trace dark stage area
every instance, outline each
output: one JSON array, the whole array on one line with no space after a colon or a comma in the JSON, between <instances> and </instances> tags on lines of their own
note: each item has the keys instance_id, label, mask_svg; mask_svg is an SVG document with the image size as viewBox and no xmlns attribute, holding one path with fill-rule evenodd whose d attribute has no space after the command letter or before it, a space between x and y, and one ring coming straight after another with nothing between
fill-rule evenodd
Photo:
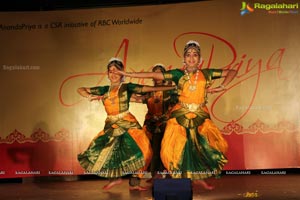
<instances>
[{"instance_id":1,"label":"dark stage area","mask_svg":"<svg viewBox=\"0 0 300 200\"><path fill-rule=\"evenodd\" d=\"M191 2L202 1L204 0L184 0L186 1L180 0L71 0L73 1L65 0L25 0L27 1L21 0L6 0L0 2L0 11L4 11L8 12L13 11L44 11L59 10L82 9L98 8L115 7L131 6L154 5L169 4L174 3Z\"/></svg>"},{"instance_id":2,"label":"dark stage area","mask_svg":"<svg viewBox=\"0 0 300 200\"><path fill-rule=\"evenodd\" d=\"M15 179L1 179L0 190L0 199L19 200L38 200L43 199L48 200L53 199L80 200L84 199L89 200L152 200L152 184L146 183L146 179L142 179L142 185L149 187L148 191L129 191L128 186L128 178L124 178L122 184L115 187L108 191L103 191L102 188L107 182L107 180L93 176L72 176L68 177L43 177L35 178ZM209 179L208 182L216 187L209 192L198 186L192 188L193 200L224 200L253 199L276 200L281 200L300 199L300 175L297 170L287 171L285 174L279 173L285 170L277 171L277 174L267 174L274 171L263 170L263 173L254 172L244 171L244 175L234 174L242 172L236 171L229 171L225 172L220 179ZM178 199L174 197L172 199Z\"/></svg>"}]
</instances>

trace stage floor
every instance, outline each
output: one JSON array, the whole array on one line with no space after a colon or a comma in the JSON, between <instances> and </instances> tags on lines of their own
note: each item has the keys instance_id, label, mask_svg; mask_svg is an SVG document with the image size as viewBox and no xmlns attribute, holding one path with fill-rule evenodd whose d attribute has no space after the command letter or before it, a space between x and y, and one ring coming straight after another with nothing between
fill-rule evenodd
<instances>
[{"instance_id":1,"label":"stage floor","mask_svg":"<svg viewBox=\"0 0 300 200\"><path fill-rule=\"evenodd\" d=\"M108 181L104 179L91 179L79 179L70 181L52 181L40 181L36 182L30 181L24 181L20 183L13 183L10 181L1 181L0 186L0 199L7 200L84 200L152 200L152 193L151 184L145 182L145 179L142 180L142 186L149 186L149 191L128 191L128 178L124 179L121 185L116 186L109 191L103 191L102 188ZM207 181L216 187L211 191L206 191L201 188L193 188L193 200L226 200L249 199L281 200L300 199L300 174L284 175L263 175L224 175L219 179L211 179Z\"/></svg>"}]
</instances>

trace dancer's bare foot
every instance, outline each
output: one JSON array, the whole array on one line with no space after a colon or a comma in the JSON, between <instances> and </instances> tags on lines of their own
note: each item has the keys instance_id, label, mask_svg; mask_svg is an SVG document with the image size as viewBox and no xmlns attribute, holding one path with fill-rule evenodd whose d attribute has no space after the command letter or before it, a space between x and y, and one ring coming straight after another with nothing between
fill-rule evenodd
<instances>
[{"instance_id":1,"label":"dancer's bare foot","mask_svg":"<svg viewBox=\"0 0 300 200\"><path fill-rule=\"evenodd\" d=\"M118 185L122 183L122 179L120 177L119 179L112 181L111 181L102 188L104 190L108 190L115 186L116 185Z\"/></svg>"},{"instance_id":2,"label":"dancer's bare foot","mask_svg":"<svg viewBox=\"0 0 300 200\"><path fill-rule=\"evenodd\" d=\"M193 185L195 185L200 186L207 190L213 190L214 188L214 186L210 185L203 180L195 180L193 181Z\"/></svg>"},{"instance_id":3,"label":"dancer's bare foot","mask_svg":"<svg viewBox=\"0 0 300 200\"><path fill-rule=\"evenodd\" d=\"M129 190L134 191L134 190L139 191L145 191L148 189L146 187L140 186L129 186Z\"/></svg>"},{"instance_id":4,"label":"dancer's bare foot","mask_svg":"<svg viewBox=\"0 0 300 200\"><path fill-rule=\"evenodd\" d=\"M156 179L161 179L164 177L160 174L157 174L157 173L151 178L146 180L147 183L153 183L153 180Z\"/></svg>"}]
</instances>

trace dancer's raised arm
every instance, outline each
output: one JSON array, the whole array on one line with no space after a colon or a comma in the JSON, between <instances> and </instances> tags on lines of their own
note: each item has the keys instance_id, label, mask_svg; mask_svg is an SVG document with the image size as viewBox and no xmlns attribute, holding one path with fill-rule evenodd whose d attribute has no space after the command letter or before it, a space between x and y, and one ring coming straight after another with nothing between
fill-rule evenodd
<instances>
[{"instance_id":1,"label":"dancer's raised arm","mask_svg":"<svg viewBox=\"0 0 300 200\"><path fill-rule=\"evenodd\" d=\"M134 78L151 78L159 80L164 80L164 78L163 73L159 72L127 72L119 70L114 71L115 74L123 75L124 76Z\"/></svg>"},{"instance_id":2,"label":"dancer's raised arm","mask_svg":"<svg viewBox=\"0 0 300 200\"><path fill-rule=\"evenodd\" d=\"M225 90L226 90L226 86L234 79L237 73L237 71L236 70L228 69L222 71L222 78L224 78L223 82L219 86L212 88L207 88L206 91L208 93L212 93L221 92Z\"/></svg>"},{"instance_id":3,"label":"dancer's raised arm","mask_svg":"<svg viewBox=\"0 0 300 200\"><path fill-rule=\"evenodd\" d=\"M144 85L142 89L142 92L147 92L162 91L171 90L176 89L176 86L148 86Z\"/></svg>"},{"instance_id":4,"label":"dancer's raised arm","mask_svg":"<svg viewBox=\"0 0 300 200\"><path fill-rule=\"evenodd\" d=\"M102 97L103 96L95 95L91 94L91 91L89 87L81 87L77 89L77 91L81 96L86 98L90 101L98 100L99 101Z\"/></svg>"}]
</instances>

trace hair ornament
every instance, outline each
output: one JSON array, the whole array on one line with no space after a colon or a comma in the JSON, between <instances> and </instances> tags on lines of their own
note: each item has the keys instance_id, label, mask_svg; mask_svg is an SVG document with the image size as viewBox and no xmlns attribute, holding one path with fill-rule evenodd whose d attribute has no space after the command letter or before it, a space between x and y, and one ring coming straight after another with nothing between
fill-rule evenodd
<instances>
[{"instance_id":1,"label":"hair ornament","mask_svg":"<svg viewBox=\"0 0 300 200\"><path fill-rule=\"evenodd\" d=\"M186 45L187 46L193 44L194 44L200 48L200 46L198 42L193 40L191 40L187 42Z\"/></svg>"},{"instance_id":2,"label":"hair ornament","mask_svg":"<svg viewBox=\"0 0 300 200\"><path fill-rule=\"evenodd\" d=\"M188 50L192 48L196 50L200 56L200 46L198 42L196 41L191 40L187 42L184 48L184 56Z\"/></svg>"},{"instance_id":3,"label":"hair ornament","mask_svg":"<svg viewBox=\"0 0 300 200\"><path fill-rule=\"evenodd\" d=\"M109 63L113 61L118 61L123 63L123 62L120 58L114 57L112 57L109 61Z\"/></svg>"},{"instance_id":4,"label":"hair ornament","mask_svg":"<svg viewBox=\"0 0 300 200\"><path fill-rule=\"evenodd\" d=\"M159 63L158 63L154 65L152 69L153 72L158 69L159 70L164 73L166 72L165 66L163 64Z\"/></svg>"},{"instance_id":5,"label":"hair ornament","mask_svg":"<svg viewBox=\"0 0 300 200\"><path fill-rule=\"evenodd\" d=\"M154 67L158 66L165 67L164 64L158 63L153 66Z\"/></svg>"}]
</instances>

